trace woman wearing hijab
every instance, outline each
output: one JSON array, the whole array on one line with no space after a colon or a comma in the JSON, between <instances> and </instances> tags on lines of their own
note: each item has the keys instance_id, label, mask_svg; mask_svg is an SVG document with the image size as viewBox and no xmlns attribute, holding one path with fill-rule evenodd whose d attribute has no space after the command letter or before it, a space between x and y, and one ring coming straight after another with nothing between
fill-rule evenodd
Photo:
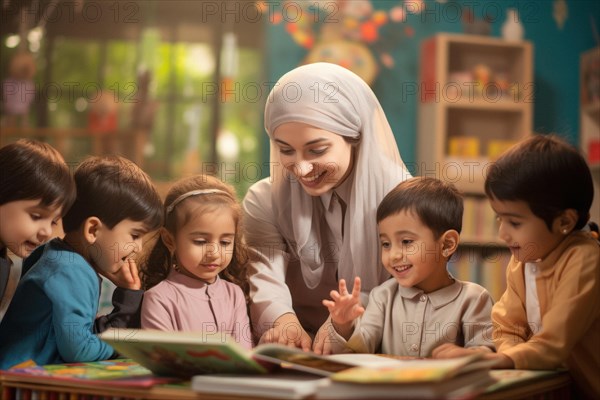
<instances>
[{"instance_id":1,"label":"woman wearing hijab","mask_svg":"<svg viewBox=\"0 0 600 400\"><path fill-rule=\"evenodd\" d=\"M363 80L349 70L333 64L316 63L299 67L282 76L269 95L265 109L265 128L271 143L271 176L256 183L249 189L243 203L248 246L253 250L250 263L251 305L250 309L255 332L262 343L272 342L310 349L313 337L328 317L328 310L320 303L329 296L330 290L337 290L339 278L351 283L357 275L362 279L362 300L365 305L370 290L389 278L384 268L380 268L379 242L376 225L376 210L379 203L390 190L410 175L400 157L394 137L382 108L373 92ZM319 334L313 349L318 352L327 352L328 347L323 335Z\"/></svg>"}]
</instances>

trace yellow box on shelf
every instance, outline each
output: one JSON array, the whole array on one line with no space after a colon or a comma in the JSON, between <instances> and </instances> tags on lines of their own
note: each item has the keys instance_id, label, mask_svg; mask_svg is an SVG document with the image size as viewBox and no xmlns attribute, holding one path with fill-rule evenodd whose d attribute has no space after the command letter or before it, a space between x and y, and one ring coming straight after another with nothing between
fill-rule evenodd
<instances>
[{"instance_id":1,"label":"yellow box on shelf","mask_svg":"<svg viewBox=\"0 0 600 400\"><path fill-rule=\"evenodd\" d=\"M517 143L517 141L511 140L491 140L488 142L487 153L488 156L491 161L495 161L498 157L512 146Z\"/></svg>"},{"instance_id":2,"label":"yellow box on shelf","mask_svg":"<svg viewBox=\"0 0 600 400\"><path fill-rule=\"evenodd\" d=\"M455 136L449 138L449 148L448 155L452 157L469 158L476 158L480 156L480 139L476 137L468 136Z\"/></svg>"}]
</instances>

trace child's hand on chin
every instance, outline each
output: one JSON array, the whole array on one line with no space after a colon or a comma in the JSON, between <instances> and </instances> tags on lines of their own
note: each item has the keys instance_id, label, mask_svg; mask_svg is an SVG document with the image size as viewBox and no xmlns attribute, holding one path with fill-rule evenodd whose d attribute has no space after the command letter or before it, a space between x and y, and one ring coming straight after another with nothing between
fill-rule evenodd
<instances>
[{"instance_id":1,"label":"child's hand on chin","mask_svg":"<svg viewBox=\"0 0 600 400\"><path fill-rule=\"evenodd\" d=\"M118 287L126 289L135 290L141 290L141 283L137 266L135 260L131 259L127 259L126 261L119 270L113 273L105 272L102 274Z\"/></svg>"}]
</instances>

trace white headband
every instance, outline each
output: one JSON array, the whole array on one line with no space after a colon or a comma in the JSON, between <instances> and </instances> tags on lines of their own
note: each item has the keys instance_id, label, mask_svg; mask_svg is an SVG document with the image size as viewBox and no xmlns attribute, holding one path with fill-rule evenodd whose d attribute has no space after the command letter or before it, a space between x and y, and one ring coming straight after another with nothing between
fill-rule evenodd
<instances>
[{"instance_id":1,"label":"white headband","mask_svg":"<svg viewBox=\"0 0 600 400\"><path fill-rule=\"evenodd\" d=\"M180 196L173 201L166 209L167 214L171 213L177 204L178 204L185 199L192 196L207 194L223 194L231 198L231 194L225 191L218 189L205 189L201 190L196 190L185 193Z\"/></svg>"}]
</instances>

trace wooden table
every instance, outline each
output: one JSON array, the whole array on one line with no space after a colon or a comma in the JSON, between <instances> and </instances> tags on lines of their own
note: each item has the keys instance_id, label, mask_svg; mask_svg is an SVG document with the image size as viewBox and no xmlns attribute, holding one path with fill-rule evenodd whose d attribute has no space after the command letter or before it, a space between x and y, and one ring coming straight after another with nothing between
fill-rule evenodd
<instances>
[{"instance_id":1,"label":"wooden table","mask_svg":"<svg viewBox=\"0 0 600 400\"><path fill-rule=\"evenodd\" d=\"M91 387L56 385L33 383L17 377L0 376L0 384L2 388L1 395L1 400L39 399L91 400L113 398L130 399L203 400L221 400L225 399L248 400L258 400L248 397L207 395L195 393L187 385L168 385L158 386L148 389L131 388ZM571 395L571 379L568 373L563 372L512 385L478 396L477 399L487 400L506 399L569 399Z\"/></svg>"}]
</instances>

